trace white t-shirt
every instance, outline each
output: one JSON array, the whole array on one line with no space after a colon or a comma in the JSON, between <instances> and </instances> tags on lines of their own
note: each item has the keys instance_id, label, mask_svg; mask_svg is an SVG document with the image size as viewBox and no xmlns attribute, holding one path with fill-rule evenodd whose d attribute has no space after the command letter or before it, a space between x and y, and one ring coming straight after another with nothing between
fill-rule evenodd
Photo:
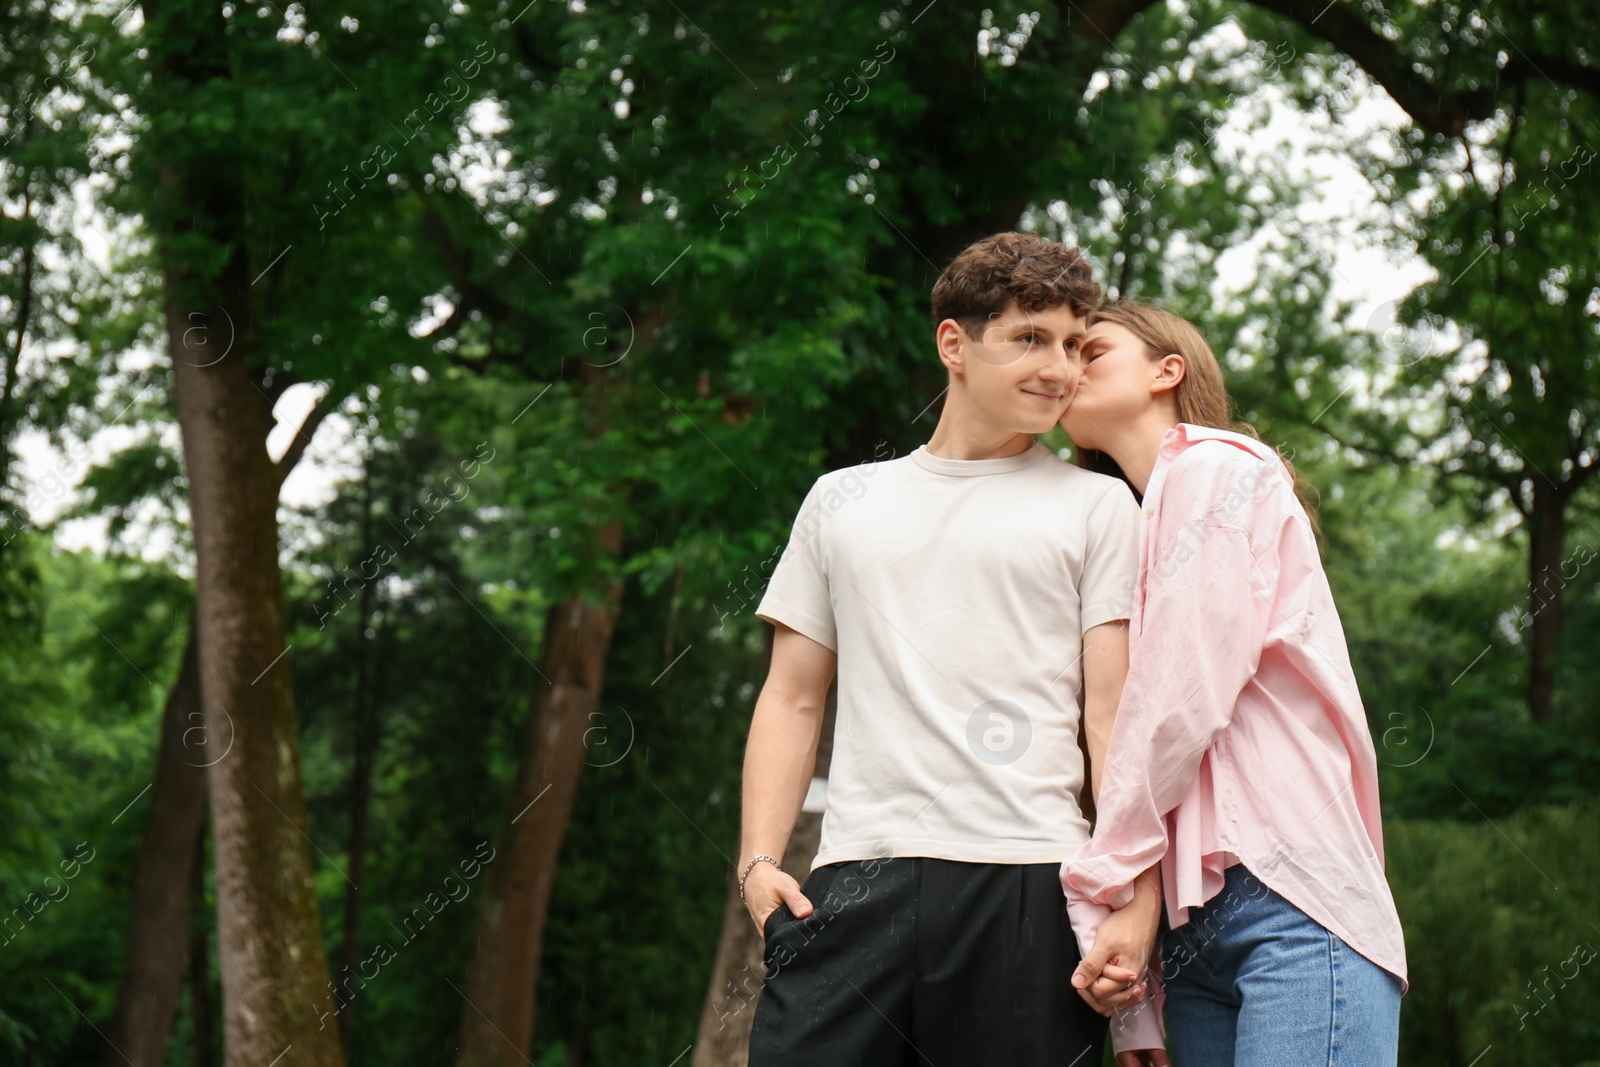
<instances>
[{"instance_id":1,"label":"white t-shirt","mask_svg":"<svg viewBox=\"0 0 1600 1067\"><path fill-rule=\"evenodd\" d=\"M911 855L996 864L1061 862L1090 836L1078 799L1086 774L1077 740L1081 713L1082 633L1096 625L1128 617L1138 566L1138 506L1125 482L1069 465L1037 440L1025 452L1003 458L955 460L934 456L923 446L902 458L832 471L818 478L802 503L789 541L754 614L792 628L838 653L838 701L827 801L814 867L842 861Z\"/></svg>"}]
</instances>

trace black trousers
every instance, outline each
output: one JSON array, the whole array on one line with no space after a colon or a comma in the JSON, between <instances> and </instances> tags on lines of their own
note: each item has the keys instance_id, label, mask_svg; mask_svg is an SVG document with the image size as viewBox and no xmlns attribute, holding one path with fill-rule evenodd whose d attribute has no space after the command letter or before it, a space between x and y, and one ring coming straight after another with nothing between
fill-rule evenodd
<instances>
[{"instance_id":1,"label":"black trousers","mask_svg":"<svg viewBox=\"0 0 1600 1067\"><path fill-rule=\"evenodd\" d=\"M1108 1024L1071 988L1070 977L1080 958L1059 880L1059 864L988 864L915 857L830 863L811 872L801 888L816 910L802 920L782 905L765 921L765 985L756 1007L749 1049L749 1067L1100 1067Z\"/></svg>"}]
</instances>

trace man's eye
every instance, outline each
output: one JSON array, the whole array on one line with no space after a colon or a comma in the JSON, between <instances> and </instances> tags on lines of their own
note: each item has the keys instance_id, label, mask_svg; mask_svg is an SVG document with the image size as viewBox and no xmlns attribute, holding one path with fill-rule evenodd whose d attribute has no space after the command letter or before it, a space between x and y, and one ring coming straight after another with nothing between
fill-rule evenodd
<instances>
[{"instance_id":1,"label":"man's eye","mask_svg":"<svg viewBox=\"0 0 1600 1067\"><path fill-rule=\"evenodd\" d=\"M1031 343L1035 340L1037 335L1032 333L1026 333L1019 336L1019 340L1023 340Z\"/></svg>"}]
</instances>

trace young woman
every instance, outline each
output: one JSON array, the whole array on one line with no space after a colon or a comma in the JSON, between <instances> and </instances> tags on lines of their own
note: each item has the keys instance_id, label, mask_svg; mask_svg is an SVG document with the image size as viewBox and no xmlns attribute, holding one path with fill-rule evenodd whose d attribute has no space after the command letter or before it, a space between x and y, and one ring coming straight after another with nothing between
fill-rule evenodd
<instances>
[{"instance_id":1,"label":"young woman","mask_svg":"<svg viewBox=\"0 0 1600 1067\"><path fill-rule=\"evenodd\" d=\"M1141 500L1140 563L1129 626L1129 670L1109 743L1093 839L1062 865L1062 880L1077 926L1099 931L1073 983L1104 1014L1144 998L1143 983L1131 978L1159 937L1169 1046L1180 1067L1283 1064L1394 1065L1406 966L1401 926L1384 873L1375 750L1320 556L1313 511L1291 463L1260 442L1253 427L1233 421L1218 360L1191 324L1154 308L1122 303L1094 313L1081 356L1083 375L1063 423L1086 466L1125 477Z\"/></svg>"}]
</instances>

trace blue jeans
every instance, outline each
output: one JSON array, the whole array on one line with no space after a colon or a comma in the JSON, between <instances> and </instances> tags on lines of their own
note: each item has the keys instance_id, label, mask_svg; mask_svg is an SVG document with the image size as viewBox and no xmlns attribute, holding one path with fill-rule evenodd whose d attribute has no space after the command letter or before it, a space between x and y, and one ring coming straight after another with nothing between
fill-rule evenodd
<instances>
[{"instance_id":1,"label":"blue jeans","mask_svg":"<svg viewBox=\"0 0 1600 1067\"><path fill-rule=\"evenodd\" d=\"M1187 924L1164 932L1161 938L1169 1045L1174 1062L1181 1067L1394 1067L1397 1061L1401 983L1397 977L1377 966L1259 880L1240 863L1226 869L1224 888L1203 906L1189 909Z\"/></svg>"}]
</instances>

